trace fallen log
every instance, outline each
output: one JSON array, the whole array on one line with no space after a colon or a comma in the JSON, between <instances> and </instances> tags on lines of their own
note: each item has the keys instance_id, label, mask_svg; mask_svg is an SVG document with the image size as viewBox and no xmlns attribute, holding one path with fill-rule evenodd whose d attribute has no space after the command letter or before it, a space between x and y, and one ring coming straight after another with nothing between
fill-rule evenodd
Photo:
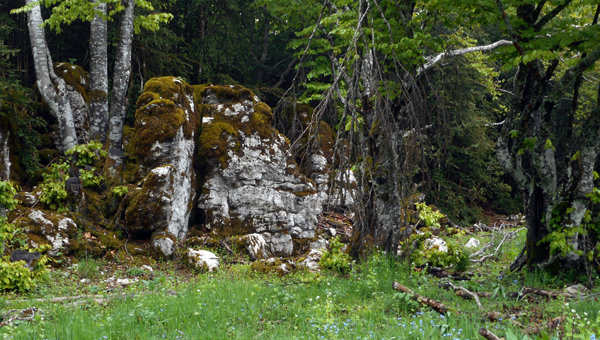
<instances>
[{"instance_id":1,"label":"fallen log","mask_svg":"<svg viewBox=\"0 0 600 340\"><path fill-rule=\"evenodd\" d=\"M471 273L451 273L441 268L437 267L429 267L427 270L428 273L438 278L446 278L448 277L458 281L465 281L470 279L474 275Z\"/></svg>"},{"instance_id":2,"label":"fallen log","mask_svg":"<svg viewBox=\"0 0 600 340\"><path fill-rule=\"evenodd\" d=\"M446 306L440 302L423 296L416 293L411 290L398 282L393 282L393 289L403 292L407 294L414 300L418 302L423 305L431 307L432 309L441 314L445 314L448 310Z\"/></svg>"}]
</instances>

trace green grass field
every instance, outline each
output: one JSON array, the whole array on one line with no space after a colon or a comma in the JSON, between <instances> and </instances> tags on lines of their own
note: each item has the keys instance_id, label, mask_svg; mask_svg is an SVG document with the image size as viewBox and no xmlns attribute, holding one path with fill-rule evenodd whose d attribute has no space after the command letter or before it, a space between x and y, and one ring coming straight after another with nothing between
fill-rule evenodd
<instances>
[{"instance_id":1,"label":"green grass field","mask_svg":"<svg viewBox=\"0 0 600 340\"><path fill-rule=\"evenodd\" d=\"M524 286L558 291L566 285L565 278L536 273L506 274L502 272L519 249L521 240L509 245L493 260L469 267L472 278L467 281L451 281L473 292L490 292L492 296L480 298L483 308L478 308L474 300L465 300L451 291L440 287L441 280L396 259L376 254L344 276L330 272L314 273L302 271L282 277L257 273L247 265L225 265L216 274L200 273L184 276L164 264L151 275L145 275L143 270L101 271L104 264L91 261L75 269L53 270L49 280L27 295L7 294L0 296L0 315L6 315L7 311L34 307L39 308L32 320L16 320L0 329L0 336L5 339L310 339L480 339L477 331L483 327L506 339L540 338L593 339L600 334L600 304L597 300L597 289L592 291L584 298L568 300L564 297L553 299L537 296L511 297L511 292L517 292ZM450 311L442 316L392 288L393 281L398 281L420 295L443 302ZM109 275L140 279L125 288L106 288L103 280ZM555 330L543 326L556 317L563 317L563 323ZM537 335L525 335L526 327L543 325ZM73 300L55 301L49 300L61 296L79 296ZM491 312L498 312L495 322L485 316ZM88 268L96 265L98 273L92 274ZM92 297L102 300L97 303Z\"/></svg>"}]
</instances>

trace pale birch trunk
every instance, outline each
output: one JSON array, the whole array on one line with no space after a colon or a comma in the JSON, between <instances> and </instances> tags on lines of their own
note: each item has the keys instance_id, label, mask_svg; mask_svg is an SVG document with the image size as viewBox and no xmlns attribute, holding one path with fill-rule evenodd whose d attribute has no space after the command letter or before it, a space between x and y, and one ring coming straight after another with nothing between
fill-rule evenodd
<instances>
[{"instance_id":1,"label":"pale birch trunk","mask_svg":"<svg viewBox=\"0 0 600 340\"><path fill-rule=\"evenodd\" d=\"M126 106L125 101L128 88L131 69L131 55L134 25L134 0L123 0L125 8L121 18L120 31L120 38L115 62L112 91L110 106L109 135L109 147L108 156L111 161L110 167L112 171L116 170L122 166L124 156L122 142L123 128Z\"/></svg>"},{"instance_id":2,"label":"pale birch trunk","mask_svg":"<svg viewBox=\"0 0 600 340\"><path fill-rule=\"evenodd\" d=\"M9 131L4 132L0 130L0 181L8 181L10 178L10 170L11 164L10 160L9 137L10 136Z\"/></svg>"},{"instance_id":3,"label":"pale birch trunk","mask_svg":"<svg viewBox=\"0 0 600 340\"><path fill-rule=\"evenodd\" d=\"M103 142L105 141L108 128L108 116L109 112L108 101L108 66L107 43L107 27L106 12L107 8L106 3L96 0L89 0L98 3L96 11L102 15L96 15L90 24L90 74L91 86L89 94L90 100L90 138Z\"/></svg>"},{"instance_id":4,"label":"pale birch trunk","mask_svg":"<svg viewBox=\"0 0 600 340\"><path fill-rule=\"evenodd\" d=\"M63 79L57 77L54 71L51 57L46 42L40 7L38 3L32 10L28 12L28 26L32 50L37 83L38 88L44 100L49 106L52 112L56 117L59 124L60 139L61 144L59 147L63 152L75 146L77 142L77 134L75 128L72 109L69 101L65 98L66 90L66 85ZM34 0L25 0L26 4L34 3Z\"/></svg>"}]
</instances>

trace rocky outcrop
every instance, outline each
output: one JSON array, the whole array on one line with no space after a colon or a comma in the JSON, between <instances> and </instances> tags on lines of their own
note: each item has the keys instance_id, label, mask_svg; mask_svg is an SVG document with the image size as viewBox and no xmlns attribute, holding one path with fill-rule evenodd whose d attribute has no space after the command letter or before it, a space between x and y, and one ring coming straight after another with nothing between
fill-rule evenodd
<instances>
[{"instance_id":1,"label":"rocky outcrop","mask_svg":"<svg viewBox=\"0 0 600 340\"><path fill-rule=\"evenodd\" d=\"M18 227L22 228L28 236L30 245L33 249L46 244L50 246L48 255L55 257L68 254L71 252L73 240L77 235L78 227L74 220L70 218L54 212L49 212L35 209L31 209L24 212L22 216L17 218L14 222Z\"/></svg>"},{"instance_id":2,"label":"rocky outcrop","mask_svg":"<svg viewBox=\"0 0 600 340\"><path fill-rule=\"evenodd\" d=\"M195 106L193 88L182 80L172 77L162 77L149 80L137 102L135 130L127 148L128 154L134 158L127 165L130 178L135 179L143 176L136 188L129 196L130 203L125 212L125 227L130 234L139 237L146 237L152 235L152 242L156 249L165 256L173 254L175 242L185 237L188 229L189 219L195 194L194 186L195 176L193 161L199 114Z\"/></svg>"},{"instance_id":3,"label":"rocky outcrop","mask_svg":"<svg viewBox=\"0 0 600 340\"><path fill-rule=\"evenodd\" d=\"M305 177L300 171L290 152L289 140L269 125L273 115L270 108L249 90L238 86L199 86L195 88L197 101L202 105L204 116L197 154L199 166L204 177L202 191L197 206L202 210L205 227L215 234L225 236L253 234L261 235L267 247L257 247L267 252L254 252L254 257L289 256L294 252L294 240L313 238L318 215L321 211L325 197L317 188L314 182ZM256 237L249 238L254 244L246 247L253 248L262 241Z\"/></svg>"}]
</instances>

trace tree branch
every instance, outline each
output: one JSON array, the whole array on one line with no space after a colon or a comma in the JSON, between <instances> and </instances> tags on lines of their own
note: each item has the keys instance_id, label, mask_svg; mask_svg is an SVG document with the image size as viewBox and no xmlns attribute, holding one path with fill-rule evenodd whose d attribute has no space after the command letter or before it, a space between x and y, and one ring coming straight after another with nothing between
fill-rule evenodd
<instances>
[{"instance_id":1,"label":"tree branch","mask_svg":"<svg viewBox=\"0 0 600 340\"><path fill-rule=\"evenodd\" d=\"M484 51L488 51L503 46L509 45L513 45L513 41L504 40L500 40L491 44L480 46L475 46L467 48L448 51L443 52L435 56L426 57L426 63L422 66L417 69L417 76L423 72L432 67L440 61L445 57L453 57L463 55L474 52Z\"/></svg>"},{"instance_id":2,"label":"tree branch","mask_svg":"<svg viewBox=\"0 0 600 340\"><path fill-rule=\"evenodd\" d=\"M565 8L573 1L571 0L566 0L564 3L556 7L550 12L548 13L534 25L534 28L536 32L542 29L544 25L546 25L549 21L555 17Z\"/></svg>"}]
</instances>

